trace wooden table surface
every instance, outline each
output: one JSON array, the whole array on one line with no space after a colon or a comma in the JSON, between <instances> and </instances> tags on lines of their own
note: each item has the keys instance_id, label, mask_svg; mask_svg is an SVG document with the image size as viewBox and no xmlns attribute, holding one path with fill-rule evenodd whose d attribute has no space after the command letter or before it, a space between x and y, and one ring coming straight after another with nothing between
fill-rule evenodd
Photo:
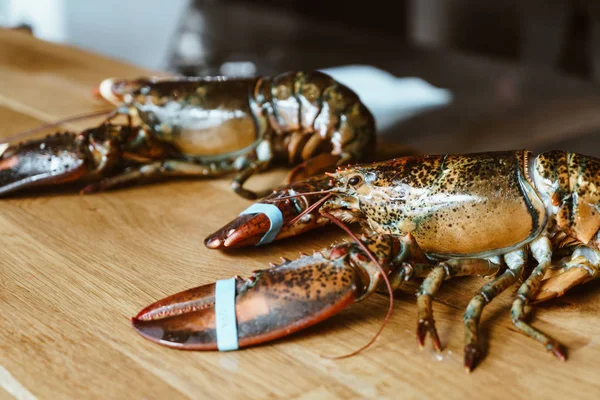
<instances>
[{"instance_id":1,"label":"wooden table surface","mask_svg":"<svg viewBox=\"0 0 600 400\"><path fill-rule=\"evenodd\" d=\"M147 341L134 332L128 319L148 304L171 293L238 274L245 276L282 256L296 257L298 252L318 249L345 237L334 228L326 229L321 233L228 253L204 248L203 239L251 203L231 193L228 179L175 181L136 186L83 197L72 190L48 191L7 198L0 200L0 364L0 399L117 398L139 399L220 398L286 399L331 398L550 399L557 398L599 399L600 393L600 285L593 283L562 298L533 309L534 324L562 341L568 349L568 362L560 363L540 346L514 330L508 314L514 290L508 290L484 310L482 332L488 355L472 374L466 374L462 366L463 333L461 316L469 299L485 281L479 278L461 278L446 283L433 306L444 350L437 355L428 344L421 352L415 343L416 311L414 295L398 295L391 321L373 347L350 359L331 361L320 356L344 354L361 346L374 335L387 311L387 297L378 294L305 331L267 345L234 352L186 352L166 348ZM21 33L2 31L0 35L0 133L3 137L63 117L106 108L106 104L90 96L90 89L107 76L133 77L150 72L75 49L42 42ZM281 178L283 172L274 172L253 180L253 185L272 183ZM440 135L420 140L434 148L444 138ZM521 145L531 138L512 136L510 147ZM504 125L514 127L528 118L528 113ZM91 126L93 120L66 125L71 128ZM472 115L470 128L483 126ZM538 140L539 147L555 142ZM559 133L551 139L560 143Z\"/></svg>"}]
</instances>

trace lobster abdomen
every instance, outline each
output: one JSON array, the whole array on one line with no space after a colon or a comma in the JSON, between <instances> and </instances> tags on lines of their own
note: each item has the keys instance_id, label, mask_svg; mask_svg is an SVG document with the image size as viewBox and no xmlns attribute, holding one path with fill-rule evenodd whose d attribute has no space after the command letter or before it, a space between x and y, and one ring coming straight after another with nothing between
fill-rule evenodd
<instances>
[{"instance_id":1,"label":"lobster abdomen","mask_svg":"<svg viewBox=\"0 0 600 400\"><path fill-rule=\"evenodd\" d=\"M177 145L181 152L193 156L212 156L250 149L261 140L272 140L272 150L277 159L288 159L291 165L309 159L322 152L330 152L343 158L347 161L362 161L374 156L375 138L375 121L373 116L355 92L326 74L318 71L302 72L293 71L270 77L246 78L223 77L143 79L132 81L110 81L111 89L104 89L105 97L113 98L114 102L122 101L140 117L146 128L154 132L160 137Z\"/></svg>"}]
</instances>

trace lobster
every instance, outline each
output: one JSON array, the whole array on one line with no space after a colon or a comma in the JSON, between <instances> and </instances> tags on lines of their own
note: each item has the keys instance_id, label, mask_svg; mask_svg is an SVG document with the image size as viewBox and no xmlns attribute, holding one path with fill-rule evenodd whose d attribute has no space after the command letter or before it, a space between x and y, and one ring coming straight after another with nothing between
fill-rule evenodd
<instances>
[{"instance_id":1,"label":"lobster","mask_svg":"<svg viewBox=\"0 0 600 400\"><path fill-rule=\"evenodd\" d=\"M23 188L77 181L91 181L81 192L91 193L138 181L143 178L157 178L166 176L215 177L236 173L231 186L235 192L248 199L257 199L271 192L271 188L256 192L244 188L245 182L255 173L265 171L276 164L294 165L285 182L290 183L324 171L333 171L336 166L374 159L376 139L374 117L355 92L321 71L289 72L272 77L244 78L210 77L142 78L131 80L106 79L99 86L99 94L116 107L102 124L79 133L61 133L15 145L4 145L0 152L0 195ZM126 116L129 122L122 124L113 123L120 116Z\"/></svg>"},{"instance_id":2,"label":"lobster","mask_svg":"<svg viewBox=\"0 0 600 400\"><path fill-rule=\"evenodd\" d=\"M540 343L560 360L565 360L565 351L558 342L526 321L525 306L560 296L570 289L600 277L600 159L562 151L545 152L534 157L529 150L478 153L411 156L341 168L310 185L285 187L260 203L279 208L283 222L278 233L269 240L277 240L314 229L332 222L345 229L355 241L337 245L255 272L247 279L235 278L235 287L229 300L218 300L215 283L190 289L150 304L131 319L133 328L145 338L163 345L180 349L219 350L219 301L231 301L237 329L235 349L270 341L317 323L376 292L387 290L390 296L389 314L393 307L393 291L408 280L423 278L416 295L418 312L417 341L422 348L429 334L436 351L441 349L432 310L432 301L443 282L457 276L481 275L494 277L472 296L463 317L465 332L464 367L470 372L482 357L479 335L479 323L484 307L506 289L520 282L511 310L511 319L517 330ZM243 215L208 237L205 243L211 249L253 245L266 230L267 220L258 212ZM364 233L359 239L345 224L359 222ZM316 191L305 191L312 186Z\"/></svg>"}]
</instances>

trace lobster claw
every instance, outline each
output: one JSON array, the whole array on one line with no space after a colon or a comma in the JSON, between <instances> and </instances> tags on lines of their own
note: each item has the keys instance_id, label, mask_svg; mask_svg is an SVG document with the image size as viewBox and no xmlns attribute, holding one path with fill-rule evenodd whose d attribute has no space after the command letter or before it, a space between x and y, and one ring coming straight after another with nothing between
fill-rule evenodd
<instances>
[{"instance_id":1,"label":"lobster claw","mask_svg":"<svg viewBox=\"0 0 600 400\"><path fill-rule=\"evenodd\" d=\"M305 255L293 261L287 260L269 269L256 271L248 280L236 278L235 301L235 313L237 325L237 341L239 348L255 345L283 337L328 318L355 302L374 292L382 279L381 271L365 254L356 243L346 243L309 255ZM215 283L184 291L161 300L143 309L132 321L134 329L145 338L168 347L191 350L218 350L215 307ZM383 235L365 239L364 242L376 256L381 264L387 267L402 245L391 236Z\"/></svg>"},{"instance_id":2,"label":"lobster claw","mask_svg":"<svg viewBox=\"0 0 600 400\"><path fill-rule=\"evenodd\" d=\"M282 187L263 199L259 204L269 204L275 206L279 210L282 224L281 228L271 240L278 240L297 235L331 223L328 219L320 215L317 210L304 216L300 219L290 224L297 216L313 204L324 197L327 193L306 195L302 193L312 193L331 189L331 178L327 175L323 174ZM265 213L242 214L206 238L204 242L207 248L213 249L236 248L259 244L271 227L272 221ZM298 197L290 198L287 197L298 195Z\"/></svg>"},{"instance_id":3,"label":"lobster claw","mask_svg":"<svg viewBox=\"0 0 600 400\"><path fill-rule=\"evenodd\" d=\"M87 173L86 158L77 140L77 135L70 133L59 133L42 139L29 141L19 145L10 145L4 144L0 156L0 195L4 195L24 188L75 181Z\"/></svg>"},{"instance_id":4,"label":"lobster claw","mask_svg":"<svg viewBox=\"0 0 600 400\"><path fill-rule=\"evenodd\" d=\"M582 268L573 268L561 272L547 279L543 280L536 294L532 300L532 304L540 303L561 296L570 289L576 286L578 286L588 281L592 278L587 270Z\"/></svg>"}]
</instances>

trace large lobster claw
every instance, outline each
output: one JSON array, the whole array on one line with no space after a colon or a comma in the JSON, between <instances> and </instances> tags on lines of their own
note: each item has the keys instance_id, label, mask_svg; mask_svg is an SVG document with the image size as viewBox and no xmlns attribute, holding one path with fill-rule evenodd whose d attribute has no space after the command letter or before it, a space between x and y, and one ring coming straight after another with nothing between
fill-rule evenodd
<instances>
[{"instance_id":1,"label":"large lobster claw","mask_svg":"<svg viewBox=\"0 0 600 400\"><path fill-rule=\"evenodd\" d=\"M352 303L360 300L375 291L382 280L382 272L356 243L346 243L309 255L305 255L293 261L286 260L282 263L269 269L257 271L245 281L237 277L235 295L235 311L239 348L259 344L282 337L317 323L337 313ZM145 338L169 347L192 350L214 350L218 349L215 310L215 283L184 291L161 300L143 309L132 321L134 329ZM404 254L404 244L392 236L382 235L362 239L375 256L386 272L398 254Z\"/></svg>"},{"instance_id":2,"label":"large lobster claw","mask_svg":"<svg viewBox=\"0 0 600 400\"><path fill-rule=\"evenodd\" d=\"M32 140L16 145L0 144L0 196L29 187L46 186L78 181L88 183L82 193L88 193L122 183L142 178L141 167L157 161L175 158L178 153L170 144L151 138L143 129L134 126L105 123L78 133L59 133L40 139Z\"/></svg>"},{"instance_id":3,"label":"large lobster claw","mask_svg":"<svg viewBox=\"0 0 600 400\"><path fill-rule=\"evenodd\" d=\"M324 197L327 193L319 194L302 194L324 191L331 188L331 178L323 174L282 187L263 199L260 204L270 204L277 207L281 213L282 225L273 240L277 240L297 235L331 223L328 219L319 214L318 210L308 214L290 224L297 216L313 204ZM218 249L242 247L258 244L264 236L268 232L272 222L266 214L262 213L242 214L207 237L204 242L207 247L213 249ZM288 198L295 195L301 195L297 197Z\"/></svg>"},{"instance_id":4,"label":"large lobster claw","mask_svg":"<svg viewBox=\"0 0 600 400\"><path fill-rule=\"evenodd\" d=\"M0 196L23 188L74 181L86 174L88 170L85 156L76 135L72 133L62 133L37 140L33 140L20 145L3 145L0 156Z\"/></svg>"}]
</instances>

